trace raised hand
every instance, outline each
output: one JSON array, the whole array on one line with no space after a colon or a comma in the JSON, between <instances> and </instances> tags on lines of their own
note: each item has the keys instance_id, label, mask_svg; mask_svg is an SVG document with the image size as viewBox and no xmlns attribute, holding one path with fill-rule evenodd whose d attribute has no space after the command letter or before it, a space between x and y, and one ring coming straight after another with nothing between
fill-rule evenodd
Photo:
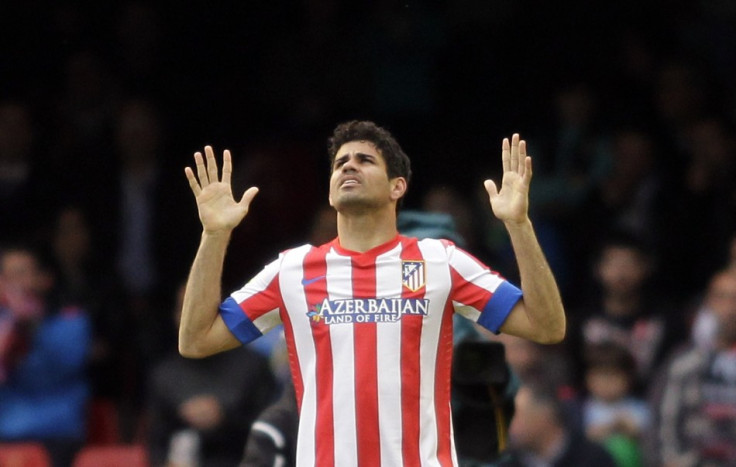
<instances>
[{"instance_id":1,"label":"raised hand","mask_svg":"<svg viewBox=\"0 0 736 467\"><path fill-rule=\"evenodd\" d=\"M532 165L531 158L526 153L526 142L520 139L518 134L514 134L510 143L507 137L503 139L502 151L503 176L500 191L492 180L485 180L484 185L489 195L491 207L495 216L500 220L506 223L522 223L528 219L528 201L529 187L532 174Z\"/></svg>"},{"instance_id":2,"label":"raised hand","mask_svg":"<svg viewBox=\"0 0 736 467\"><path fill-rule=\"evenodd\" d=\"M194 156L197 173L196 178L193 170L189 167L185 167L185 174L196 200L200 218L204 231L208 233L228 233L238 225L246 215L252 200L258 192L258 188L252 187L245 191L239 202L235 200L232 193L231 181L232 167L231 155L228 149L223 152L222 180L218 176L218 166L211 146L205 146L206 163L201 152L196 152Z\"/></svg>"}]
</instances>

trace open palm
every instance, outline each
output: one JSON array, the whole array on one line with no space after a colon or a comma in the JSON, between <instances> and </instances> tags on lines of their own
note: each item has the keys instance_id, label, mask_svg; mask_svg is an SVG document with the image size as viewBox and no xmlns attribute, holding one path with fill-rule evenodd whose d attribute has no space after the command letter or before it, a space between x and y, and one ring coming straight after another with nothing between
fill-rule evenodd
<instances>
[{"instance_id":1,"label":"open palm","mask_svg":"<svg viewBox=\"0 0 736 467\"><path fill-rule=\"evenodd\" d=\"M505 222L522 223L528 218L528 199L529 187L532 173L531 158L526 153L526 142L519 139L519 134L514 134L510 143L507 137L503 139L502 150L503 174L500 191L492 180L486 180L484 184L489 196L490 203L494 214L499 220Z\"/></svg>"},{"instance_id":2,"label":"open palm","mask_svg":"<svg viewBox=\"0 0 736 467\"><path fill-rule=\"evenodd\" d=\"M255 186L246 190L239 202L234 200L231 184L232 165L231 156L229 150L224 150L223 157L222 179L220 180L218 174L218 168L212 147L205 146L206 162L201 152L196 152L194 156L197 173L197 177L189 166L185 168L185 173L196 199L200 220L205 231L210 233L219 232L229 232L238 225L247 214L250 203L259 190Z\"/></svg>"}]
</instances>

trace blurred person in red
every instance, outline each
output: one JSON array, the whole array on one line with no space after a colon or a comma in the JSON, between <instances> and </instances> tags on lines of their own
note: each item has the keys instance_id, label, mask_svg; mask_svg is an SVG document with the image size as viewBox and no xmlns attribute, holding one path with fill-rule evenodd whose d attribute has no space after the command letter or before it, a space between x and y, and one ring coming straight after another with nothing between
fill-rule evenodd
<instances>
[{"instance_id":1,"label":"blurred person in red","mask_svg":"<svg viewBox=\"0 0 736 467\"><path fill-rule=\"evenodd\" d=\"M43 266L39 257L33 250L22 246L13 246L0 250L0 441L39 441L45 444L56 467L69 465L77 449L82 445L86 432L86 405L90 392L85 372L91 335L91 325L85 312L77 307L63 305L55 300L52 292L53 278Z\"/></svg>"}]
</instances>

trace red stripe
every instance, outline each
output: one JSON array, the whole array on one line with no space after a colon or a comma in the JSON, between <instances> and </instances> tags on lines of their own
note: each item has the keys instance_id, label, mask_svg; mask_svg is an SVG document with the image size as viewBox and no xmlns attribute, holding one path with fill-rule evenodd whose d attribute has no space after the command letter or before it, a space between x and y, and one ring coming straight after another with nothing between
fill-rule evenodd
<instances>
[{"instance_id":1,"label":"red stripe","mask_svg":"<svg viewBox=\"0 0 736 467\"><path fill-rule=\"evenodd\" d=\"M452 267L450 268L453 287L452 301L453 300L480 310L486 305L493 295L490 291L464 279L464 277Z\"/></svg>"},{"instance_id":2,"label":"red stripe","mask_svg":"<svg viewBox=\"0 0 736 467\"><path fill-rule=\"evenodd\" d=\"M419 424L420 416L420 348L423 320L422 316L414 316L404 315L401 320L401 378L402 422L402 448L403 466L408 467L421 465L420 444L420 428ZM422 256L415 240L404 242L401 256L401 260L421 260ZM424 298L425 287L413 292L406 287L402 287L402 298Z\"/></svg>"},{"instance_id":3,"label":"red stripe","mask_svg":"<svg viewBox=\"0 0 736 467\"><path fill-rule=\"evenodd\" d=\"M277 303L281 310L284 310L279 284L279 275L277 274L271 279L266 288L244 299L239 306L252 322L266 313L274 309L274 303Z\"/></svg>"},{"instance_id":4,"label":"red stripe","mask_svg":"<svg viewBox=\"0 0 736 467\"><path fill-rule=\"evenodd\" d=\"M334 419L333 396L333 362L329 328L322 322L314 322L312 326L313 340L315 344L316 364L316 375L317 407L315 433L315 459L316 465L329 467L334 465ZM304 260L304 278L311 278L324 277L326 273L326 264L325 257L328 250L324 248L313 248L306 256ZM305 293L307 304L310 308L322 303L327 296L326 280L317 280L305 286Z\"/></svg>"},{"instance_id":5,"label":"red stripe","mask_svg":"<svg viewBox=\"0 0 736 467\"><path fill-rule=\"evenodd\" d=\"M380 465L380 437L378 407L377 354L377 332L376 323L357 323L352 325L354 334L356 421L358 457L358 465L370 467ZM364 263L354 258L353 265L352 285L354 298L370 298L376 296L376 268L374 259L370 258Z\"/></svg>"},{"instance_id":6,"label":"red stripe","mask_svg":"<svg viewBox=\"0 0 736 467\"><path fill-rule=\"evenodd\" d=\"M287 312L285 312L285 308L282 307L281 315L284 326L284 334L288 351L289 363L291 373L295 391L298 411L301 412L301 406L304 390L304 384L296 348L293 330L290 318Z\"/></svg>"},{"instance_id":7,"label":"red stripe","mask_svg":"<svg viewBox=\"0 0 736 467\"><path fill-rule=\"evenodd\" d=\"M438 439L438 450L437 455L441 466L453 466L452 453L451 410L450 406L451 394L451 370L453 350L453 325L452 321L453 313L451 302L448 301L443 314L438 345L438 354L436 359L435 380L435 405Z\"/></svg>"}]
</instances>

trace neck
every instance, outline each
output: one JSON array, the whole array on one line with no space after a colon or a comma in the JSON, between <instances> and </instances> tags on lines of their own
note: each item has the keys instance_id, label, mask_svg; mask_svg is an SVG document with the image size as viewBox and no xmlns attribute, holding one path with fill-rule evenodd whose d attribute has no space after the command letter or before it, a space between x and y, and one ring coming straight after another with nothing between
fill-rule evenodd
<instances>
[{"instance_id":1,"label":"neck","mask_svg":"<svg viewBox=\"0 0 736 467\"><path fill-rule=\"evenodd\" d=\"M351 213L342 213L338 212L337 219L337 225L338 237L341 247L353 251L364 252L383 244L391 240L397 235L396 218L395 212L382 211L378 212L373 211L359 214Z\"/></svg>"},{"instance_id":2,"label":"neck","mask_svg":"<svg viewBox=\"0 0 736 467\"><path fill-rule=\"evenodd\" d=\"M616 294L610 294L605 297L603 305L607 313L614 316L627 316L635 314L640 304L640 296L637 294L628 295Z\"/></svg>"}]
</instances>

